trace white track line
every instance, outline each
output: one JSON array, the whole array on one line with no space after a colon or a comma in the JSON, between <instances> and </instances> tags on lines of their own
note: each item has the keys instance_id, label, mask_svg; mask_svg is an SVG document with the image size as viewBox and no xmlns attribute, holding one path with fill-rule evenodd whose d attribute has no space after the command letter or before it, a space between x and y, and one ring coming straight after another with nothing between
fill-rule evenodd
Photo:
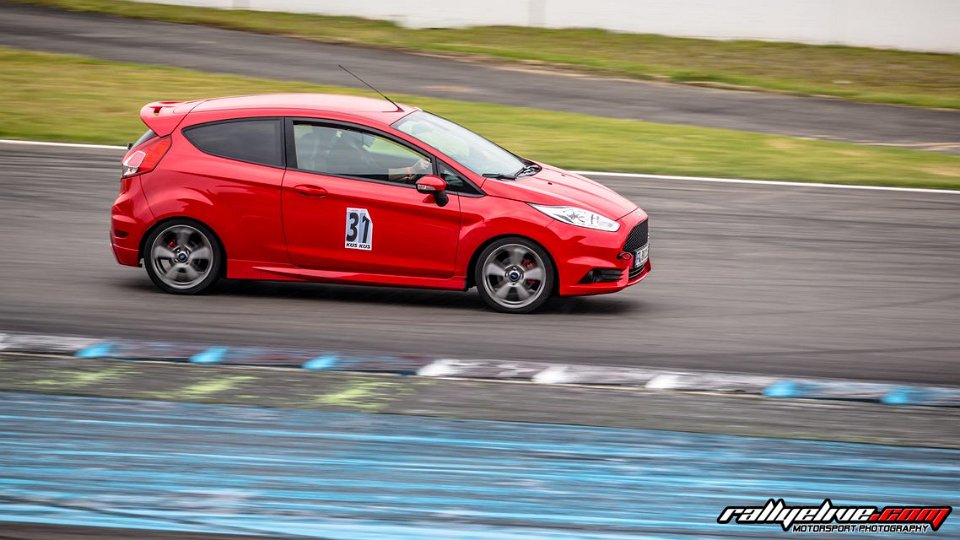
<instances>
[{"instance_id":1,"label":"white track line","mask_svg":"<svg viewBox=\"0 0 960 540\"><path fill-rule=\"evenodd\" d=\"M960 190L876 186L817 183L727 178L703 177L616 172L590 171L571 171L586 176L611 177L622 177L643 179L700 182L738 184L748 184L772 186L864 190L902 192L951 194L960 195ZM0 139L0 144L30 145L55 147L126 150L125 146L51 142L22 140Z\"/></svg>"},{"instance_id":2,"label":"white track line","mask_svg":"<svg viewBox=\"0 0 960 540\"><path fill-rule=\"evenodd\" d=\"M881 186L834 184L806 182L800 182L740 179L705 177L699 177L632 173L605 172L595 171L571 171L577 174L587 176L610 177L624 177L644 179L682 181L740 184L750 184L791 187L846 189L902 192L925 193L938 193L960 195L960 190L894 187Z\"/></svg>"},{"instance_id":3,"label":"white track line","mask_svg":"<svg viewBox=\"0 0 960 540\"><path fill-rule=\"evenodd\" d=\"M126 150L126 146L103 145L93 144L71 143L37 141L0 139L0 143L7 144L45 146L58 147L79 148L102 149L107 149Z\"/></svg>"}]
</instances>

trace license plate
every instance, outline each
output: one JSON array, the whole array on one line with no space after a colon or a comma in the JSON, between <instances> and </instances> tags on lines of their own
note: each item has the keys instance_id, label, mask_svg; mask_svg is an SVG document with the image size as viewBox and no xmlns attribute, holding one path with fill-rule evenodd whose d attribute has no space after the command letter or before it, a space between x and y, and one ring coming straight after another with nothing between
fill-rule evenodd
<instances>
[{"instance_id":1,"label":"license plate","mask_svg":"<svg viewBox=\"0 0 960 540\"><path fill-rule=\"evenodd\" d=\"M648 259L649 251L649 244L646 244L634 252L633 265L633 269L639 268L646 264Z\"/></svg>"}]
</instances>

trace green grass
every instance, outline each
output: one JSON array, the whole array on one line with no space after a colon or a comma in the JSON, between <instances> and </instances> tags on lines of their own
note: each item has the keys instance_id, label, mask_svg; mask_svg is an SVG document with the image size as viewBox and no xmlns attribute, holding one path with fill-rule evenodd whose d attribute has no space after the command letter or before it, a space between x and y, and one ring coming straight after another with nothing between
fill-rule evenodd
<instances>
[{"instance_id":1,"label":"green grass","mask_svg":"<svg viewBox=\"0 0 960 540\"><path fill-rule=\"evenodd\" d=\"M121 0L16 0L24 3L39 4L73 10L293 36L325 42L341 42L447 54L466 54L515 61L528 61L643 79L654 79L693 84L714 84L802 94L834 96L857 101L901 104L929 107L960 108L960 55L920 53L838 46L821 46L753 41L719 41L609 32L590 29L555 30L515 27L477 27L469 29L405 29L390 22L356 18L213 9L140 3Z\"/></svg>"},{"instance_id":2,"label":"green grass","mask_svg":"<svg viewBox=\"0 0 960 540\"><path fill-rule=\"evenodd\" d=\"M525 108L408 96L394 96L397 100L442 114L527 157L574 169L645 172L666 174L731 176L748 178L946 188L960 188L960 157L917 151L808 140L735 131L659 124ZM119 144L135 139L144 129L137 113L144 103L162 99L186 99L269 92L361 93L354 89L205 73L182 69L95 60L83 57L0 48L0 137Z\"/></svg>"}]
</instances>

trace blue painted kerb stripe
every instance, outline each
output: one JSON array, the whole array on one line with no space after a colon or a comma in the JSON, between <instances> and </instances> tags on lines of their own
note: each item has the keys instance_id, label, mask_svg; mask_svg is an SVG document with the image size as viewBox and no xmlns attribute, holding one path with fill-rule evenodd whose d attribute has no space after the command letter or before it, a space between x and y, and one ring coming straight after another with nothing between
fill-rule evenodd
<instances>
[{"instance_id":1,"label":"blue painted kerb stripe","mask_svg":"<svg viewBox=\"0 0 960 540\"><path fill-rule=\"evenodd\" d=\"M888 393L882 398L882 403L890 405L909 405L918 403L923 401L924 392L910 388L899 388Z\"/></svg>"},{"instance_id":2,"label":"blue painted kerb stripe","mask_svg":"<svg viewBox=\"0 0 960 540\"><path fill-rule=\"evenodd\" d=\"M806 390L803 385L802 385L790 380L780 380L764 388L762 393L765 397L778 398L794 398L802 396Z\"/></svg>"},{"instance_id":3,"label":"blue painted kerb stripe","mask_svg":"<svg viewBox=\"0 0 960 540\"><path fill-rule=\"evenodd\" d=\"M228 351L228 347L211 347L190 357L189 360L191 363L202 364L216 364L221 362L226 358Z\"/></svg>"},{"instance_id":4,"label":"blue painted kerb stripe","mask_svg":"<svg viewBox=\"0 0 960 540\"><path fill-rule=\"evenodd\" d=\"M960 406L960 389L950 388L901 387L890 391L882 398L881 402L888 405L915 405Z\"/></svg>"},{"instance_id":5,"label":"blue painted kerb stripe","mask_svg":"<svg viewBox=\"0 0 960 540\"><path fill-rule=\"evenodd\" d=\"M74 355L77 358L83 358L87 359L94 358L101 358L110 356L113 351L115 343L108 341L102 341L83 348L75 352Z\"/></svg>"},{"instance_id":6,"label":"blue painted kerb stripe","mask_svg":"<svg viewBox=\"0 0 960 540\"><path fill-rule=\"evenodd\" d=\"M334 354L328 354L313 358L302 364L302 368L316 371L329 370L335 367L340 360L338 356Z\"/></svg>"}]
</instances>

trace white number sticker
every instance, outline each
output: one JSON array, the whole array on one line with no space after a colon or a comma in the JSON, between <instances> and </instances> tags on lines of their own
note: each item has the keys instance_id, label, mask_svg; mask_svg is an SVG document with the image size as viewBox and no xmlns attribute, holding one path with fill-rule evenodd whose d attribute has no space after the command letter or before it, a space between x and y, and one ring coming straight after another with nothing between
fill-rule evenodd
<instances>
[{"instance_id":1,"label":"white number sticker","mask_svg":"<svg viewBox=\"0 0 960 540\"><path fill-rule=\"evenodd\" d=\"M351 249L372 250L373 228L373 223L371 218L367 209L357 208L347 208L346 215L346 223L345 248Z\"/></svg>"}]
</instances>

